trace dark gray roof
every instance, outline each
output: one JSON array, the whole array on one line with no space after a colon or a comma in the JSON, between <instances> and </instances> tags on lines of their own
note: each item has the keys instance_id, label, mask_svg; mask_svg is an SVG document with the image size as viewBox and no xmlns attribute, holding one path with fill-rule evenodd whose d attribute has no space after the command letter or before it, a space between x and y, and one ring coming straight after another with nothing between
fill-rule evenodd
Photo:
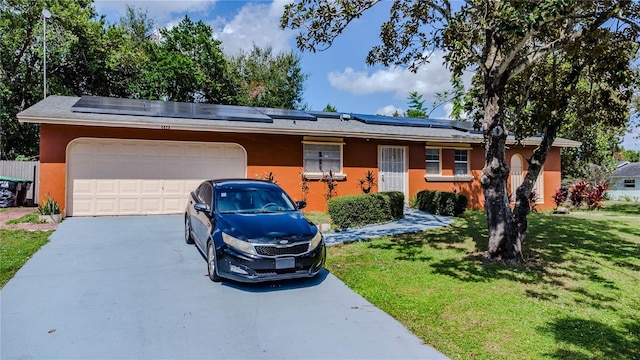
<instances>
[{"instance_id":1,"label":"dark gray roof","mask_svg":"<svg viewBox=\"0 0 640 360\"><path fill-rule=\"evenodd\" d=\"M629 162L621 166L613 172L613 177L640 177L640 162Z\"/></svg>"},{"instance_id":2,"label":"dark gray roof","mask_svg":"<svg viewBox=\"0 0 640 360\"><path fill-rule=\"evenodd\" d=\"M342 113L342 117L333 113L314 112L308 111L309 116L317 117L316 121L299 120L278 116L279 110L268 113L273 122L249 122L236 120L161 116L150 116L135 114L110 114L73 111L72 107L81 98L64 96L50 96L18 114L19 122L98 126L181 130L227 132L300 135L306 136L347 137L454 143L482 143L482 134L460 126L453 126L449 128L437 128L365 123L355 119L357 114ZM556 139L555 146L576 147L581 143L564 139ZM537 145L541 138L535 137L523 140L524 145Z\"/></svg>"}]
</instances>

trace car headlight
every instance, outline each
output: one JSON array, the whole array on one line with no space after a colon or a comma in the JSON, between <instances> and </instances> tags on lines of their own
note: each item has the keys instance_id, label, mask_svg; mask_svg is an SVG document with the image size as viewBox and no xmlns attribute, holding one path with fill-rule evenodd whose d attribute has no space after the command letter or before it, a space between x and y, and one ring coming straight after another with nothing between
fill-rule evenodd
<instances>
[{"instance_id":1,"label":"car headlight","mask_svg":"<svg viewBox=\"0 0 640 360\"><path fill-rule=\"evenodd\" d=\"M236 249L249 254L257 255L257 254L253 245L245 241L241 240L223 232L222 237L223 241L228 245Z\"/></svg>"},{"instance_id":2,"label":"car headlight","mask_svg":"<svg viewBox=\"0 0 640 360\"><path fill-rule=\"evenodd\" d=\"M318 246L319 246L322 241L322 235L318 228L316 234L312 239L310 243L309 250L310 251L314 250Z\"/></svg>"}]
</instances>

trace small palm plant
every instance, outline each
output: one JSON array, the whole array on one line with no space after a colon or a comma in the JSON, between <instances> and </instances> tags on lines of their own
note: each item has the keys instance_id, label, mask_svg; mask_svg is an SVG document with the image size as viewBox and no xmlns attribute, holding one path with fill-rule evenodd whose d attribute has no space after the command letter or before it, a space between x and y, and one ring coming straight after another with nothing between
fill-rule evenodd
<instances>
[{"instance_id":1,"label":"small palm plant","mask_svg":"<svg viewBox=\"0 0 640 360\"><path fill-rule=\"evenodd\" d=\"M48 194L45 197L44 201L42 203L38 208L41 215L51 215L60 214L61 212L60 207L57 201L54 199Z\"/></svg>"},{"instance_id":2,"label":"small palm plant","mask_svg":"<svg viewBox=\"0 0 640 360\"><path fill-rule=\"evenodd\" d=\"M48 194L47 194L44 199L42 203L38 206L38 210L40 214L40 220L48 222L55 222L56 223L60 221L61 211L59 203Z\"/></svg>"}]
</instances>

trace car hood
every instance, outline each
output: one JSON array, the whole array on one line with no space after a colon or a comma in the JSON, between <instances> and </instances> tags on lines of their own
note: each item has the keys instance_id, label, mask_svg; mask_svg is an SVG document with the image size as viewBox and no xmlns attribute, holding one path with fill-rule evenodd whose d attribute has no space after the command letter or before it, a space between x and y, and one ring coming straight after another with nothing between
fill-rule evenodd
<instances>
[{"instance_id":1,"label":"car hood","mask_svg":"<svg viewBox=\"0 0 640 360\"><path fill-rule=\"evenodd\" d=\"M316 226L311 223L298 211L292 211L288 212L258 213L230 213L217 215L219 220L217 225L218 229L236 238L253 243L268 243L281 244L281 241L286 240L290 243L305 241L309 241L317 232Z\"/></svg>"}]
</instances>

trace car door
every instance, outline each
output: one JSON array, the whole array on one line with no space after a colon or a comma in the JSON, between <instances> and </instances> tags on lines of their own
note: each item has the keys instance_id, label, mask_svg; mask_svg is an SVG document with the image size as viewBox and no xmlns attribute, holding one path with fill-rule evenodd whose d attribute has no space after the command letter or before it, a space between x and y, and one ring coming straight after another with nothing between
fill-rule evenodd
<instances>
[{"instance_id":1,"label":"car door","mask_svg":"<svg viewBox=\"0 0 640 360\"><path fill-rule=\"evenodd\" d=\"M198 202L207 205L208 211L198 211L194 209L194 216L193 226L195 234L195 240L203 251L206 247L206 242L209 236L211 228L211 225L209 217L211 216L210 212L212 203L212 187L210 183L206 182L199 187L198 196Z\"/></svg>"}]
</instances>

